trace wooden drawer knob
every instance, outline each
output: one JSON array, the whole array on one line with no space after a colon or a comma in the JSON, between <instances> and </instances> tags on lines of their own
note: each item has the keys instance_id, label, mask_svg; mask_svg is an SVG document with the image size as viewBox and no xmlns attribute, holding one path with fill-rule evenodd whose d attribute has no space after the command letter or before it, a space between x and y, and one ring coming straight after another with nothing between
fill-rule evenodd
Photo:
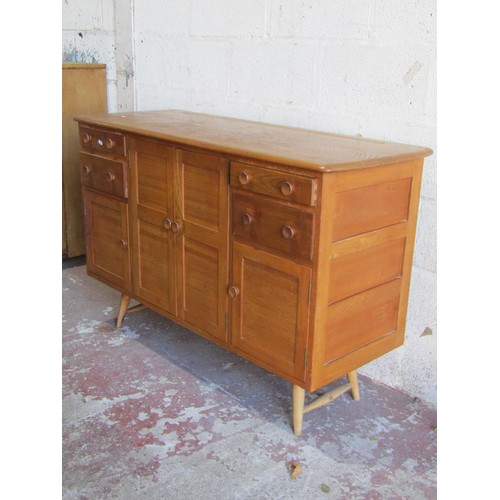
<instances>
[{"instance_id":1,"label":"wooden drawer knob","mask_svg":"<svg viewBox=\"0 0 500 500\"><path fill-rule=\"evenodd\" d=\"M296 233L296 230L292 227L288 225L284 225L281 232L283 237L286 239L292 239Z\"/></svg>"},{"instance_id":2,"label":"wooden drawer knob","mask_svg":"<svg viewBox=\"0 0 500 500\"><path fill-rule=\"evenodd\" d=\"M230 298L236 298L240 293L240 291L238 287L231 285L229 286L228 287L227 292Z\"/></svg>"},{"instance_id":3,"label":"wooden drawer knob","mask_svg":"<svg viewBox=\"0 0 500 500\"><path fill-rule=\"evenodd\" d=\"M283 195L288 196L292 194L294 190L294 186L291 182L287 181L283 181L285 182L281 182L279 186L280 190Z\"/></svg>"},{"instance_id":4,"label":"wooden drawer knob","mask_svg":"<svg viewBox=\"0 0 500 500\"><path fill-rule=\"evenodd\" d=\"M179 232L181 228L180 224L175 221L172 221L171 226L171 228L172 232L177 233Z\"/></svg>"},{"instance_id":5,"label":"wooden drawer knob","mask_svg":"<svg viewBox=\"0 0 500 500\"><path fill-rule=\"evenodd\" d=\"M114 141L110 138L108 138L105 144L107 149L110 150L114 148L115 146L115 141Z\"/></svg>"},{"instance_id":6,"label":"wooden drawer knob","mask_svg":"<svg viewBox=\"0 0 500 500\"><path fill-rule=\"evenodd\" d=\"M250 180L250 176L247 172L243 171L238 175L238 179L241 185L245 185L248 184Z\"/></svg>"},{"instance_id":7,"label":"wooden drawer knob","mask_svg":"<svg viewBox=\"0 0 500 500\"><path fill-rule=\"evenodd\" d=\"M170 230L172 227L172 220L167 217L167 218L164 219L163 224L164 228L168 230Z\"/></svg>"},{"instance_id":8,"label":"wooden drawer knob","mask_svg":"<svg viewBox=\"0 0 500 500\"><path fill-rule=\"evenodd\" d=\"M122 239L120 241L120 245L123 249L127 248L128 244L126 240Z\"/></svg>"},{"instance_id":9,"label":"wooden drawer knob","mask_svg":"<svg viewBox=\"0 0 500 500\"><path fill-rule=\"evenodd\" d=\"M84 165L82 169L83 174L86 176L88 176L90 174L91 170L89 166L88 165Z\"/></svg>"},{"instance_id":10,"label":"wooden drawer knob","mask_svg":"<svg viewBox=\"0 0 500 500\"><path fill-rule=\"evenodd\" d=\"M243 212L241 215L241 221L243 225L250 225L253 221L253 216L250 214L246 212Z\"/></svg>"},{"instance_id":11,"label":"wooden drawer knob","mask_svg":"<svg viewBox=\"0 0 500 500\"><path fill-rule=\"evenodd\" d=\"M111 182L113 182L115 179L115 175L113 173L109 172L107 172L105 176L106 181Z\"/></svg>"},{"instance_id":12,"label":"wooden drawer knob","mask_svg":"<svg viewBox=\"0 0 500 500\"><path fill-rule=\"evenodd\" d=\"M83 142L84 144L88 144L91 140L91 138L90 134L86 133L84 133L82 137Z\"/></svg>"}]
</instances>

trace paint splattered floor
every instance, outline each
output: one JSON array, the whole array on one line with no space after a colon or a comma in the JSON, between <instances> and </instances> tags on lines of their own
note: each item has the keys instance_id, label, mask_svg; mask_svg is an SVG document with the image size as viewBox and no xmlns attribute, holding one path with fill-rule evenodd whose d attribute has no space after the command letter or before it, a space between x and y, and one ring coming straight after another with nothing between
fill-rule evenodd
<instances>
[{"instance_id":1,"label":"paint splattered floor","mask_svg":"<svg viewBox=\"0 0 500 500\"><path fill-rule=\"evenodd\" d=\"M296 437L291 430L291 385L180 327L150 310L144 310L127 316L121 329L115 327L119 293L87 276L84 266L63 269L63 499L70 499L225 499L436 499L436 411L419 400L360 376L361 401L355 403L347 392L333 403L304 416L303 436ZM290 466L293 461L301 463L301 471L295 479L290 479Z\"/></svg>"}]
</instances>

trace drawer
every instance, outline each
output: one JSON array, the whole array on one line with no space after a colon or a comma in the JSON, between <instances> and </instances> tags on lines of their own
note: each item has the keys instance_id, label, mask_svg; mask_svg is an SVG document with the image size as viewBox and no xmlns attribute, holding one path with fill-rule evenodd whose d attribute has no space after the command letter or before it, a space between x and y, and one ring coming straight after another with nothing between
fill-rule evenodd
<instances>
[{"instance_id":1,"label":"drawer","mask_svg":"<svg viewBox=\"0 0 500 500\"><path fill-rule=\"evenodd\" d=\"M117 196L127 198L127 184L126 167L125 162L113 160L85 153L80 153L80 163L81 181L83 185Z\"/></svg>"},{"instance_id":2,"label":"drawer","mask_svg":"<svg viewBox=\"0 0 500 500\"><path fill-rule=\"evenodd\" d=\"M106 131L84 126L80 126L79 130L80 142L82 149L94 152L98 151L102 153L108 153L123 156L125 155L125 140L124 136L118 133Z\"/></svg>"},{"instance_id":3,"label":"drawer","mask_svg":"<svg viewBox=\"0 0 500 500\"><path fill-rule=\"evenodd\" d=\"M312 260L314 218L314 214L308 211L280 204L273 201L234 192L232 203L232 234L256 244L297 257Z\"/></svg>"},{"instance_id":4,"label":"drawer","mask_svg":"<svg viewBox=\"0 0 500 500\"><path fill-rule=\"evenodd\" d=\"M292 202L309 206L315 206L317 193L317 180L313 178L296 174L289 173L236 162L231 162L230 182L232 187L243 189L255 193L267 195Z\"/></svg>"}]
</instances>

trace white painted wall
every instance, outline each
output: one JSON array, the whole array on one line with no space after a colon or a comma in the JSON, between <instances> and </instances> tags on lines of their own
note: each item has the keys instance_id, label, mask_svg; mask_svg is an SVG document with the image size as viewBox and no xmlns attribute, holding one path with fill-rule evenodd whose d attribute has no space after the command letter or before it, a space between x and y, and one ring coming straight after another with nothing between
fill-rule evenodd
<instances>
[{"instance_id":1,"label":"white painted wall","mask_svg":"<svg viewBox=\"0 0 500 500\"><path fill-rule=\"evenodd\" d=\"M393 387L399 388L431 403L436 404L436 103L436 0L130 0L117 2L117 16L131 17L130 36L121 34L129 46L116 46L131 59L128 72L133 75L133 85L120 108L144 110L168 108L183 109L407 143L431 147L435 152L425 163L405 346L364 367L360 372ZM63 46L66 53L85 56L96 54L109 65L108 77L111 83L116 79L113 55L112 0L64 0L63 5Z\"/></svg>"},{"instance_id":2,"label":"white painted wall","mask_svg":"<svg viewBox=\"0 0 500 500\"><path fill-rule=\"evenodd\" d=\"M62 0L62 62L78 62L106 64L108 112L124 111L131 111L135 109L134 62L134 43L133 14L134 0Z\"/></svg>"}]
</instances>

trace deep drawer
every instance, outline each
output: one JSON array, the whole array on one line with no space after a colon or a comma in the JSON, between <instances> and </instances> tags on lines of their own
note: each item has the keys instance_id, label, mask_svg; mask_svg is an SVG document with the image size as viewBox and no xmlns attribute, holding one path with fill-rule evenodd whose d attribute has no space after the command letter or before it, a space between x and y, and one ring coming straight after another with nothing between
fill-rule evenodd
<instances>
[{"instance_id":1,"label":"deep drawer","mask_svg":"<svg viewBox=\"0 0 500 500\"><path fill-rule=\"evenodd\" d=\"M127 198L127 179L125 162L113 160L85 153L80 153L80 165L81 181L83 185L117 196Z\"/></svg>"},{"instance_id":2,"label":"deep drawer","mask_svg":"<svg viewBox=\"0 0 500 500\"><path fill-rule=\"evenodd\" d=\"M230 181L232 187L239 188L255 193L267 195L292 202L309 206L316 206L316 179L305 176L279 171L236 162L231 162L231 168Z\"/></svg>"},{"instance_id":3,"label":"deep drawer","mask_svg":"<svg viewBox=\"0 0 500 500\"><path fill-rule=\"evenodd\" d=\"M84 126L80 126L79 130L80 142L82 149L92 152L98 151L102 153L108 153L123 156L125 155L125 140L124 136L118 133L110 132Z\"/></svg>"},{"instance_id":4,"label":"deep drawer","mask_svg":"<svg viewBox=\"0 0 500 500\"><path fill-rule=\"evenodd\" d=\"M232 235L248 240L253 243L297 257L312 260L314 218L314 214L308 211L287 206L268 200L238 193L234 193L232 207Z\"/></svg>"}]
</instances>

